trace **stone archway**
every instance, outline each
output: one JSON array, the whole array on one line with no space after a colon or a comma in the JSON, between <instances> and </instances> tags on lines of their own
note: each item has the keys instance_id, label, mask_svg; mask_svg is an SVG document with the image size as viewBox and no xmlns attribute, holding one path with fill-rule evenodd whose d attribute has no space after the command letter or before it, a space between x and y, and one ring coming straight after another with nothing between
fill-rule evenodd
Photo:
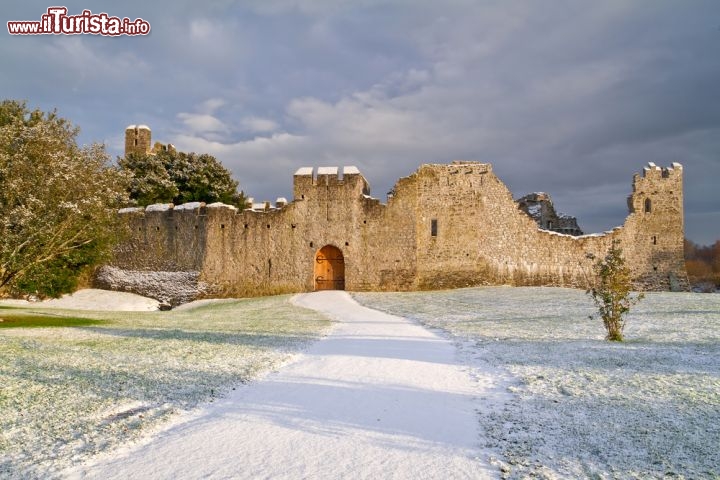
<instances>
[{"instance_id":1,"label":"stone archway","mask_svg":"<svg viewBox=\"0 0 720 480\"><path fill-rule=\"evenodd\" d=\"M326 245L316 252L315 256L314 267L315 290L345 290L345 272L344 257L342 251L337 247L330 245Z\"/></svg>"}]
</instances>

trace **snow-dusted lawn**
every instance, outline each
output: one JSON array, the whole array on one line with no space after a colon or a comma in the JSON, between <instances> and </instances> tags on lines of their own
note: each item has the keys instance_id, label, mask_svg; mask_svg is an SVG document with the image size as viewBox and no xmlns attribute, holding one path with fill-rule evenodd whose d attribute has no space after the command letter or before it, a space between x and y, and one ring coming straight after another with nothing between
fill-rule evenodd
<instances>
[{"instance_id":1,"label":"snow-dusted lawn","mask_svg":"<svg viewBox=\"0 0 720 480\"><path fill-rule=\"evenodd\" d=\"M306 349L293 363L190 414L177 416L168 427L130 448L122 449L64 472L62 478L117 480L148 478L155 480L196 479L351 480L358 479L472 479L497 478L497 470L480 457L474 398L494 391L492 379L470 376L467 367L457 362L457 352L452 342L404 318L361 307L344 291L326 291L299 295L292 302L321 311L337 321L326 337Z\"/></svg>"},{"instance_id":2,"label":"snow-dusted lawn","mask_svg":"<svg viewBox=\"0 0 720 480\"><path fill-rule=\"evenodd\" d=\"M316 338L331 322L315 312L291 305L287 296L207 303L196 308L162 312L114 312L51 310L53 314L108 320L104 324L72 328L0 329L0 478L46 478L75 461L126 442L153 429L174 413L214 399L232 386L251 379L286 362L299 347Z\"/></svg>"},{"instance_id":3,"label":"snow-dusted lawn","mask_svg":"<svg viewBox=\"0 0 720 480\"><path fill-rule=\"evenodd\" d=\"M587 319L594 311L583 291L549 288L508 288L498 287L415 293L353 294L356 299L365 305L417 320L426 325L442 329L459 343L468 362L480 369L499 368L508 374L508 394L503 401L478 399L480 425L488 447L497 451L496 463L508 478L523 478L534 475L549 478L716 478L720 475L720 294L651 293L630 313L625 344L605 342L601 321Z\"/></svg>"}]
</instances>

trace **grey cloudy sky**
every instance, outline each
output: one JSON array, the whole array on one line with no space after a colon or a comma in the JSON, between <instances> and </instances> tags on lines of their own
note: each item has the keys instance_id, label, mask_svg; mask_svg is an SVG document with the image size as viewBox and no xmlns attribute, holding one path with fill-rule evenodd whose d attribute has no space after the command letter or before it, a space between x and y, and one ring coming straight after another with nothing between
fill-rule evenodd
<instances>
[{"instance_id":1,"label":"grey cloudy sky","mask_svg":"<svg viewBox=\"0 0 720 480\"><path fill-rule=\"evenodd\" d=\"M85 9L120 17L143 18L152 25L147 37L53 36L10 36L5 28L0 37L0 90L3 98L26 99L31 107L54 108L82 128L81 142L103 141L114 156L122 154L123 130L129 124L150 124L154 140L175 144L180 150L212 153L233 171L245 192L259 200L291 195L292 174L300 166L357 165L371 184L373 196L383 199L398 177L410 175L421 163L445 163L457 159L488 161L516 197L532 191L550 192L558 209L577 216L585 232L603 231L624 222L632 176L649 161L665 166L676 160L684 164L686 236L705 245L720 239L720 202L716 193L720 177L720 2L715 0L637 1L303 0L110 1L92 0L42 3L35 0L11 0L0 5L3 20L39 20L48 7L61 3L74 15Z\"/></svg>"}]
</instances>

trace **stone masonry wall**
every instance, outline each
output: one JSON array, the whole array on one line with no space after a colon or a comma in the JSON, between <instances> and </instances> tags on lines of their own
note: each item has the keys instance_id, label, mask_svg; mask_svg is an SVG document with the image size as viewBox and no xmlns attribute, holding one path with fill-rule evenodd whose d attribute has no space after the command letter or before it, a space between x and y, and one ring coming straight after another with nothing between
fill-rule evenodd
<instances>
[{"instance_id":1,"label":"stone masonry wall","mask_svg":"<svg viewBox=\"0 0 720 480\"><path fill-rule=\"evenodd\" d=\"M317 251L330 244L343 251L346 290L413 290L501 284L585 287L592 273L592 264L604 255L614 238L619 239L639 289L688 288L683 259L682 168L678 163L664 170L652 164L633 179L633 192L628 200L630 212L624 225L606 233L576 237L541 230L529 216L518 209L508 188L493 174L491 165L474 162L455 162L451 164L421 166L415 173L398 181L386 205L369 196L369 184L355 167L301 169L294 175L294 200L283 207L266 211L244 210L220 204L156 205L143 209L124 209L130 230L130 238L118 247L113 267L130 270L200 272L199 280L207 283L215 294L248 295L311 291L315 288L314 268Z\"/></svg>"}]
</instances>

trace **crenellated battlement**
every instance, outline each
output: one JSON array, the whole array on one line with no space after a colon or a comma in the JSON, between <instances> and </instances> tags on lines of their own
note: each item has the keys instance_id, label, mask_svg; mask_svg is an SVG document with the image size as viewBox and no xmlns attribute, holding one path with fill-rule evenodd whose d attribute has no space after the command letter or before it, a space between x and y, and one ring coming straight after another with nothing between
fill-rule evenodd
<instances>
[{"instance_id":1,"label":"crenellated battlement","mask_svg":"<svg viewBox=\"0 0 720 480\"><path fill-rule=\"evenodd\" d=\"M647 166L643 168L643 178L661 179L662 178L677 178L678 176L682 176L683 166L679 163L675 162L669 167L661 167L652 162L648 162Z\"/></svg>"},{"instance_id":2,"label":"crenellated battlement","mask_svg":"<svg viewBox=\"0 0 720 480\"><path fill-rule=\"evenodd\" d=\"M648 162L647 166L644 167L641 174L639 173L635 174L633 178L633 193L654 188L665 188L671 183L682 183L683 171L683 166L679 163L675 162L669 167L661 167L652 162Z\"/></svg>"},{"instance_id":3,"label":"crenellated battlement","mask_svg":"<svg viewBox=\"0 0 720 480\"><path fill-rule=\"evenodd\" d=\"M628 199L628 205L630 213L641 213L645 214L675 212L682 210L682 194L683 168L681 164L676 162L669 167L660 167L650 161L642 172L634 175L632 185L632 192Z\"/></svg>"},{"instance_id":4,"label":"crenellated battlement","mask_svg":"<svg viewBox=\"0 0 720 480\"><path fill-rule=\"evenodd\" d=\"M302 200L318 197L312 194L318 187L334 188L343 188L351 191L358 189L362 194L369 195L369 184L356 166L343 166L342 170L335 166L328 166L326 167L318 167L316 175L313 167L302 167L295 172L293 181L294 187L294 196L295 200Z\"/></svg>"}]
</instances>

